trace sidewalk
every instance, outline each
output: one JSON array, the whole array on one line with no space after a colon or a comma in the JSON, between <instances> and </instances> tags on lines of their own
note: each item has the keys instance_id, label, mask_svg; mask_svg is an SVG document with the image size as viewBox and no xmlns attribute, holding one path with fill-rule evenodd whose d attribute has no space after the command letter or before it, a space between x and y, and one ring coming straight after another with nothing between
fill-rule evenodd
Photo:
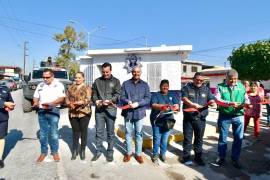
<instances>
[{"instance_id":1,"label":"sidewalk","mask_svg":"<svg viewBox=\"0 0 270 180\"><path fill-rule=\"evenodd\" d=\"M123 154L125 154L125 141L120 137L116 136L114 156L114 163L107 163L105 157L103 156L96 162L92 162L90 161L95 151L95 131L94 125L95 123L94 114L93 112L89 126L88 136L89 138L88 145L89 151L86 152L86 164L90 163L91 171L91 177L97 177L100 179L143 179L170 179L247 179L270 179L270 132L268 128L264 127L265 123L265 117L263 117L261 130L262 132L262 141L258 142L254 140L252 127L248 127L248 132L243 142L243 148L241 156L242 170L238 170L233 167L230 162L230 152L232 139L230 134L228 141L228 147L227 164L223 167L213 167L210 163L216 160L218 135L216 132L216 128L217 112L211 110L210 114L207 118L207 123L204 138L204 158L206 163L206 167L200 167L196 165L190 166L186 166L180 163L182 156L182 142L176 142L172 141L168 147L167 157L168 159L167 163L159 162L159 166L154 165L151 160L152 150L148 149L145 149L143 155L145 162L143 165L138 164L133 157L129 163L123 163ZM70 136L71 131L69 123L67 119L67 115L64 112L59 125L62 136L66 139L60 144L61 154L66 154L67 157L63 157L63 162L70 162L70 153L67 146L71 146L71 140ZM76 178L77 177L88 177L77 174L74 172L81 172L89 167L82 164L80 160L76 160L69 165L69 163L63 164L64 168L69 170L71 165L74 171L70 172L66 172L68 177ZM175 133L182 133L182 116L180 112L174 117L177 121L174 130ZM151 138L152 132L149 119L146 118L144 122L144 135L146 138ZM120 116L120 112L119 110L115 126L116 128L123 128L124 122L123 117ZM105 149L107 145L105 141L104 145ZM147 112L147 117L149 116L149 112ZM152 143L150 139L148 143Z\"/></svg>"}]
</instances>

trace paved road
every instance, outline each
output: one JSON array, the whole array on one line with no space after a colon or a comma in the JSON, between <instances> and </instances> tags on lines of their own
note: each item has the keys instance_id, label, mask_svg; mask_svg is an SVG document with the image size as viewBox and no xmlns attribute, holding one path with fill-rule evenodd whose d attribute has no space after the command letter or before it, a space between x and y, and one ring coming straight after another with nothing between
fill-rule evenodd
<instances>
[{"instance_id":1,"label":"paved road","mask_svg":"<svg viewBox=\"0 0 270 180\"><path fill-rule=\"evenodd\" d=\"M5 151L5 161L6 167L0 170L0 178L11 179L93 179L115 179L119 180L124 179L197 179L270 179L270 136L269 129L265 127L262 128L262 142L257 142L253 140L251 127L245 139L242 156L243 168L241 171L233 168L229 162L224 168L217 168L210 165L211 162L215 160L216 156L217 133L215 131L215 123L217 116L216 112L211 112L208 118L208 123L205 135L205 159L208 164L204 167L199 167L195 165L190 167L185 166L179 163L179 154L181 157L182 148L181 143L173 143L169 146L168 159L168 163L165 164L161 162L159 166L153 165L150 159L151 151L147 150L144 152L145 162L143 165L139 165L133 158L130 163L123 163L122 161L124 150L124 141L120 138L116 138L115 153L115 161L111 163L107 163L103 155L99 161L93 163L90 161L95 150L94 140L95 136L94 124L94 120L92 116L88 134L89 138L85 162L78 159L74 161L70 161L71 134L71 130L67 116L67 109L61 110L61 117L59 125L60 138L60 149L61 161L58 163L53 162L51 157L48 157L44 163L37 164L35 161L40 152L39 143L36 134L38 129L37 116L35 112L27 113L23 113L21 107L22 100L21 98L22 94L21 90L13 92L13 96L17 105L16 109L11 113L9 125L9 134L6 139L7 143ZM182 127L180 120L176 126L176 131L181 131ZM121 126L123 119L119 116L116 124ZM149 123L145 123L145 129L149 132ZM231 143L231 139L229 139L229 147ZM179 114L177 119L181 118ZM263 120L262 124L266 123ZM106 147L106 142L103 146Z\"/></svg>"}]
</instances>

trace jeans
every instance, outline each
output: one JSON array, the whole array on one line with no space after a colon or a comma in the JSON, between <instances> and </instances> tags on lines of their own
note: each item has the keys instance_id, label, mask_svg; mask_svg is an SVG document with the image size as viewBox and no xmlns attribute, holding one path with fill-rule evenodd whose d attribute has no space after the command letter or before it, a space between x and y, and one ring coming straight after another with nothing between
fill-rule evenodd
<instances>
[{"instance_id":1,"label":"jeans","mask_svg":"<svg viewBox=\"0 0 270 180\"><path fill-rule=\"evenodd\" d=\"M201 156L202 152L203 139L205 128L206 121L205 118L196 118L198 119L192 118L184 117L183 124L183 132L184 136L183 147L183 157L185 158L189 158L190 156L190 152L192 149L192 144L193 132L195 137L194 140L193 148L195 153L195 156Z\"/></svg>"},{"instance_id":2,"label":"jeans","mask_svg":"<svg viewBox=\"0 0 270 180\"><path fill-rule=\"evenodd\" d=\"M143 119L138 120L130 119L125 119L125 136L127 148L127 154L130 155L132 154L132 139L133 125L135 128L135 154L138 156L140 156L142 151L143 135L142 132L143 123Z\"/></svg>"},{"instance_id":3,"label":"jeans","mask_svg":"<svg viewBox=\"0 0 270 180\"><path fill-rule=\"evenodd\" d=\"M41 153L48 155L48 143L49 145L51 150L51 154L53 155L57 153L58 153L59 145L59 135L58 131L59 113L59 109L56 109L54 110L57 114L45 111L39 111L38 116L39 123L40 129L40 139L39 137L41 148Z\"/></svg>"},{"instance_id":4,"label":"jeans","mask_svg":"<svg viewBox=\"0 0 270 180\"><path fill-rule=\"evenodd\" d=\"M254 136L257 137L260 135L260 116L252 116L244 115L244 121L245 119L244 128L244 132L246 132L247 127L249 124L250 119L253 118L254 122Z\"/></svg>"},{"instance_id":5,"label":"jeans","mask_svg":"<svg viewBox=\"0 0 270 180\"><path fill-rule=\"evenodd\" d=\"M267 123L270 124L270 105L268 104L266 105L267 113Z\"/></svg>"},{"instance_id":6,"label":"jeans","mask_svg":"<svg viewBox=\"0 0 270 180\"><path fill-rule=\"evenodd\" d=\"M77 150L79 142L79 137L81 137L81 149L85 149L86 145L87 145L87 141L88 125L90 120L91 114L85 116L78 118L80 117L70 117L70 123L72 128L73 136L73 150Z\"/></svg>"},{"instance_id":7,"label":"jeans","mask_svg":"<svg viewBox=\"0 0 270 180\"><path fill-rule=\"evenodd\" d=\"M115 128L116 111L114 116L110 113L108 113L105 109L104 111L98 112L96 110L95 114L96 130L96 143L97 153L101 153L103 146L104 133L105 129L105 125L106 123L107 138L108 146L107 151L108 155L112 155L114 151L113 150L114 143L115 137L114 126Z\"/></svg>"},{"instance_id":8,"label":"jeans","mask_svg":"<svg viewBox=\"0 0 270 180\"><path fill-rule=\"evenodd\" d=\"M229 131L230 126L232 123L233 137L233 142L232 146L231 159L237 161L239 160L241 149L243 137L244 129L244 116L237 116L235 117L219 117L218 120L219 133L218 148L219 157L224 159L226 158L227 142L227 138Z\"/></svg>"},{"instance_id":9,"label":"jeans","mask_svg":"<svg viewBox=\"0 0 270 180\"><path fill-rule=\"evenodd\" d=\"M153 156L157 156L158 154L159 148L160 146L160 154L161 156L165 156L167 150L168 138L170 134L170 129L169 131L165 131L161 128L153 124L152 126L153 134Z\"/></svg>"}]
</instances>

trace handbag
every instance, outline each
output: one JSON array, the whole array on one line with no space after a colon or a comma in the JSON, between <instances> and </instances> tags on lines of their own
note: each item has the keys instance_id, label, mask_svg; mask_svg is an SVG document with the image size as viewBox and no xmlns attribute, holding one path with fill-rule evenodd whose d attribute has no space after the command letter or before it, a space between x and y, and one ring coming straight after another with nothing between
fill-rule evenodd
<instances>
[{"instance_id":1,"label":"handbag","mask_svg":"<svg viewBox=\"0 0 270 180\"><path fill-rule=\"evenodd\" d=\"M168 118L166 119L158 119L155 121L155 125L161 128L166 131L170 130L171 128L172 130L175 124L176 120L172 118Z\"/></svg>"}]
</instances>

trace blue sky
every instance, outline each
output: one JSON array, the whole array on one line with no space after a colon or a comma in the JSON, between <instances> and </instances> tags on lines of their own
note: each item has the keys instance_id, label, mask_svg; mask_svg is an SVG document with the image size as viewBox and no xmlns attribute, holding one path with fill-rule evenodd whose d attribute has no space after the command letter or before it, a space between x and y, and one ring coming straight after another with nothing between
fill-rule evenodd
<instances>
[{"instance_id":1,"label":"blue sky","mask_svg":"<svg viewBox=\"0 0 270 180\"><path fill-rule=\"evenodd\" d=\"M160 46L161 44L172 45L188 44L193 45L193 51L189 58L192 60L198 60L210 65L223 65L233 48L239 47L241 43L250 42L263 39L268 39L270 34L270 12L269 14L270 1L264 0L225 0L221 1L213 0L190 0L186 1L180 0L80 0L45 0L41 1L33 0L0 0L0 65L18 65L22 67L23 61L23 41L29 41L28 48L27 66L28 70L33 66L33 60L37 65L40 60L42 60L49 56L56 56L59 46L57 42L52 39L53 34L61 32L64 27L69 24L69 20L74 20L81 24L73 24L77 31L90 31L99 26L106 26L106 29L95 32L91 37L90 42L91 49L138 47L145 46L145 36L149 46Z\"/></svg>"}]
</instances>

